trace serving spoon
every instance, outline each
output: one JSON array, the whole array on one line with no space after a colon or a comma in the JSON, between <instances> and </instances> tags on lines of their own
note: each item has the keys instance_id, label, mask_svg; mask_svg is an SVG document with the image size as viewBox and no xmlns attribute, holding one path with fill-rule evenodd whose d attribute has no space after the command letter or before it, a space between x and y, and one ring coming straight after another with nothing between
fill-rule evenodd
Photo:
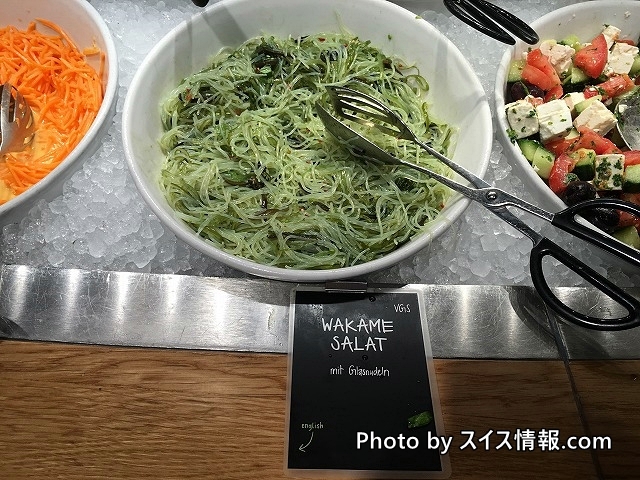
<instances>
[{"instance_id":1,"label":"serving spoon","mask_svg":"<svg viewBox=\"0 0 640 480\"><path fill-rule=\"evenodd\" d=\"M20 151L26 147L31 141L33 137L34 125L32 110L23 96L13 85L6 83L0 86L0 156L9 152Z\"/></svg>"},{"instance_id":2,"label":"serving spoon","mask_svg":"<svg viewBox=\"0 0 640 480\"><path fill-rule=\"evenodd\" d=\"M617 104L615 108L615 114L618 121L617 124L618 131L622 139L631 150L640 150L640 88L632 93L623 97Z\"/></svg>"}]
</instances>

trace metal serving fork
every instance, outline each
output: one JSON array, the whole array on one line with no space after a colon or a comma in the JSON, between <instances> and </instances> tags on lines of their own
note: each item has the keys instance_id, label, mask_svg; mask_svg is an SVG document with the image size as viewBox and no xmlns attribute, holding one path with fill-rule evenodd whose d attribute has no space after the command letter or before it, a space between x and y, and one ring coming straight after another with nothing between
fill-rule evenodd
<instances>
[{"instance_id":1,"label":"metal serving fork","mask_svg":"<svg viewBox=\"0 0 640 480\"><path fill-rule=\"evenodd\" d=\"M640 325L640 301L547 238L538 233L513 214L507 207L515 207L535 215L573 235L606 250L624 260L635 267L640 269L640 251L626 245L607 235L576 220L577 216L601 208L615 208L640 216L640 206L616 199L602 198L586 201L553 214L493 186L454 162L427 144L419 140L404 122L393 111L373 97L347 87L328 86L327 91L337 113L344 118L375 128L385 133L415 142L469 182L471 186L464 185L448 177L406 160L398 158L381 149L332 115L318 103L316 107L316 112L328 131L346 144L354 156L408 166L424 173L443 184L479 203L532 240L533 244L530 257L530 267L532 282L546 304L564 318L578 325L599 330L623 330ZM575 310L561 302L549 287L544 275L542 262L546 256L553 257L625 308L629 314L618 318L608 319L590 316Z\"/></svg>"}]
</instances>

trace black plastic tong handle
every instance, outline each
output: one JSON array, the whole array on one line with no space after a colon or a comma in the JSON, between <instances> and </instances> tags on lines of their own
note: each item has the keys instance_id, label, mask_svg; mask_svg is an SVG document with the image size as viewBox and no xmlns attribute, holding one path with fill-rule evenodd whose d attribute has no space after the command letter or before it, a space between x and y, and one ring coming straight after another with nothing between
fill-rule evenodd
<instances>
[{"instance_id":1,"label":"black plastic tong handle","mask_svg":"<svg viewBox=\"0 0 640 480\"><path fill-rule=\"evenodd\" d=\"M531 249L530 262L530 269L533 285L546 304L567 320L577 325L596 330L611 331L624 330L640 326L640 301L604 277L550 240L544 237ZM549 286L545 278L543 270L543 261L546 256L553 257L627 310L627 315L616 318L601 318L590 316L584 313L574 310L558 299Z\"/></svg>"},{"instance_id":2,"label":"black plastic tong handle","mask_svg":"<svg viewBox=\"0 0 640 480\"><path fill-rule=\"evenodd\" d=\"M532 249L530 259L530 269L533 284L543 299L552 309L571 322L585 327L600 330L623 330L640 326L640 301L548 239L543 237ZM618 318L606 319L591 316L574 310L559 300L547 284L543 271L543 261L546 256L553 257L627 310L627 315ZM617 199L600 198L582 202L555 214L551 222L555 226L605 250L623 259L640 270L640 251L624 244L599 231L577 221L576 214L584 217L602 208L612 208L622 210L640 217L640 206Z\"/></svg>"},{"instance_id":3,"label":"black plastic tong handle","mask_svg":"<svg viewBox=\"0 0 640 480\"><path fill-rule=\"evenodd\" d=\"M504 43L511 45L515 44L515 39L507 33L506 29L525 42L532 45L538 43L539 37L535 31L526 23L522 20L509 12L499 7L484 0L444 0L444 4L453 15L474 28L491 37Z\"/></svg>"},{"instance_id":4,"label":"black plastic tong handle","mask_svg":"<svg viewBox=\"0 0 640 480\"><path fill-rule=\"evenodd\" d=\"M614 198L599 198L582 202L556 213L551 221L553 225L571 234L603 249L615 255L640 269L640 251L617 240L576 220L576 215L581 215L584 219L589 219L589 213L596 214L599 208L621 210L640 218L640 205Z\"/></svg>"}]
</instances>

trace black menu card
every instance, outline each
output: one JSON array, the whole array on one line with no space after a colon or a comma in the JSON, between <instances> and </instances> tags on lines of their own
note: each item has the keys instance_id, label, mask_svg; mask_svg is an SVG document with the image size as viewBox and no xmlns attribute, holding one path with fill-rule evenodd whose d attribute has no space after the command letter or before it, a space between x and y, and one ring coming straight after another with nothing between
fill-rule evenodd
<instances>
[{"instance_id":1,"label":"black menu card","mask_svg":"<svg viewBox=\"0 0 640 480\"><path fill-rule=\"evenodd\" d=\"M444 454L440 440L444 435L427 328L422 316L423 308L419 292L402 289L372 289L365 292L330 292L320 288L308 287L293 290L291 307L286 463L285 469L291 476L332 476L402 478L446 478L450 475L448 457Z\"/></svg>"}]
</instances>

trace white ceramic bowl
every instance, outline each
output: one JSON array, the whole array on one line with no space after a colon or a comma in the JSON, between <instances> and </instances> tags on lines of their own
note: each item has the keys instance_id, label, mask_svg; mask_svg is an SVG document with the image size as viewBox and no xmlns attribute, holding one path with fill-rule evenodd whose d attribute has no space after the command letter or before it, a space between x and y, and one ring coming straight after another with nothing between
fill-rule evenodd
<instances>
[{"instance_id":1,"label":"white ceramic bowl","mask_svg":"<svg viewBox=\"0 0 640 480\"><path fill-rule=\"evenodd\" d=\"M61 194L64 182L71 177L74 172L81 168L83 161L96 152L111 123L117 101L118 69L117 55L114 42L106 24L95 9L85 0L2 0L0 11L0 26L14 25L19 28L25 28L33 20L40 18L52 21L61 27L80 49L96 44L106 55L105 72L103 80L104 94L102 105L93 123L84 137L67 157L47 176L25 192L0 206L0 227L7 224L20 221L39 200L51 200ZM99 58L88 58L88 62L97 70L99 66ZM44 26L38 25L39 31L47 31Z\"/></svg>"},{"instance_id":2,"label":"white ceramic bowl","mask_svg":"<svg viewBox=\"0 0 640 480\"><path fill-rule=\"evenodd\" d=\"M640 35L640 2L633 0L595 0L565 7L546 14L531 24L538 34L541 41L552 39L558 40L575 33L582 41L587 41L597 35L606 24L614 25L622 30L622 38L638 39ZM564 203L533 170L517 145L510 142L507 132L508 126L505 111L505 100L508 70L512 59L522 58L522 53L532 46L520 41L505 52L497 72L495 92L495 104L499 138L504 146L507 158L514 167L514 173L520 176L540 206L555 212L567 207Z\"/></svg>"},{"instance_id":3,"label":"white ceramic bowl","mask_svg":"<svg viewBox=\"0 0 640 480\"><path fill-rule=\"evenodd\" d=\"M159 177L164 157L157 143L162 133L159 106L161 99L185 77L206 66L208 60L224 46L237 46L247 39L260 35L294 36L345 29L363 39L367 39L388 54L392 53L417 64L421 73L430 83L429 100L438 118L456 126L459 130L454 160L482 177L487 167L492 143L492 126L490 112L484 92L471 67L456 48L430 24L405 9L384 0L329 0L320 2L316 0L224 0L204 10L169 33L148 55L134 77L123 108L123 140L127 162L139 191L155 213L180 239L209 256L242 271L264 277L288 281L311 282L360 276L392 265L424 248L460 216L469 203L459 198L451 200L429 231L382 258L364 264L332 270L300 270L269 267L225 253L200 237L176 216L165 200L159 185Z\"/></svg>"}]
</instances>

